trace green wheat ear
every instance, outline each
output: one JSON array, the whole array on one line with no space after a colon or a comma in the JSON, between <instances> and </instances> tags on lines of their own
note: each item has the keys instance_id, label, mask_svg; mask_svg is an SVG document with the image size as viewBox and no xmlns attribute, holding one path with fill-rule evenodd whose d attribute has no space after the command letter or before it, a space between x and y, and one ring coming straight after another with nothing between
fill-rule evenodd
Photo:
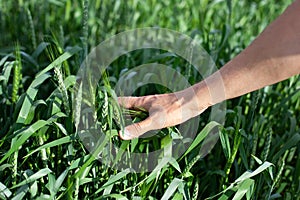
<instances>
[{"instance_id":1,"label":"green wheat ear","mask_svg":"<svg viewBox=\"0 0 300 200\"><path fill-rule=\"evenodd\" d=\"M34 25L31 13L29 9L27 9L27 14L29 25L31 32L31 37L33 48L36 49L37 47L36 37L35 32Z\"/></svg>"},{"instance_id":2,"label":"green wheat ear","mask_svg":"<svg viewBox=\"0 0 300 200\"><path fill-rule=\"evenodd\" d=\"M262 160L265 161L267 160L269 153L272 140L273 129L272 131L271 127L269 127L267 134L266 144L265 144L262 155Z\"/></svg>"},{"instance_id":3,"label":"green wheat ear","mask_svg":"<svg viewBox=\"0 0 300 200\"><path fill-rule=\"evenodd\" d=\"M192 197L192 200L197 200L198 199L199 189L199 178L197 177L195 181L194 189Z\"/></svg>"},{"instance_id":4,"label":"green wheat ear","mask_svg":"<svg viewBox=\"0 0 300 200\"><path fill-rule=\"evenodd\" d=\"M102 91L104 96L103 101L103 103L101 109L101 120L102 118L101 122L102 120L101 124L101 128L104 130L108 129L107 128L108 122L107 124L108 114L108 105L109 105L107 92L108 91L104 90Z\"/></svg>"},{"instance_id":5,"label":"green wheat ear","mask_svg":"<svg viewBox=\"0 0 300 200\"><path fill-rule=\"evenodd\" d=\"M18 92L21 85L22 75L21 71L22 67L21 61L20 48L18 43L15 48L15 59L13 67L14 69L13 77L12 94L12 103L15 103L17 101L18 97Z\"/></svg>"},{"instance_id":6,"label":"green wheat ear","mask_svg":"<svg viewBox=\"0 0 300 200\"><path fill-rule=\"evenodd\" d=\"M83 23L82 27L83 41L84 52L84 56L87 56L88 52L88 14L89 2L88 0L84 0L83 3Z\"/></svg>"},{"instance_id":7,"label":"green wheat ear","mask_svg":"<svg viewBox=\"0 0 300 200\"><path fill-rule=\"evenodd\" d=\"M71 112L70 107L70 102L67 89L64 83L64 75L62 71L62 67L63 65L66 66L68 65L63 63L62 64L54 67L54 74L58 84L58 88L61 93L63 102L63 105L66 112L67 113L69 114ZM55 37L53 41L55 46L53 48L51 45L47 48L47 52L49 59L53 62L60 53L61 49L60 45L59 47L59 42L58 42ZM69 73L68 70L65 70L66 73ZM68 67L65 67L65 69L68 69Z\"/></svg>"},{"instance_id":8,"label":"green wheat ear","mask_svg":"<svg viewBox=\"0 0 300 200\"><path fill-rule=\"evenodd\" d=\"M187 165L182 174L183 177L184 175L185 177L186 173L190 172L191 168L197 163L197 161L201 159L201 155L198 155L194 157Z\"/></svg>"},{"instance_id":9,"label":"green wheat ear","mask_svg":"<svg viewBox=\"0 0 300 200\"><path fill-rule=\"evenodd\" d=\"M62 95L63 103L65 109L67 113L70 113L69 99L67 90L65 84L64 85L63 75L61 71L61 68L59 67L54 67L54 70L55 76L58 82L58 88Z\"/></svg>"}]
</instances>

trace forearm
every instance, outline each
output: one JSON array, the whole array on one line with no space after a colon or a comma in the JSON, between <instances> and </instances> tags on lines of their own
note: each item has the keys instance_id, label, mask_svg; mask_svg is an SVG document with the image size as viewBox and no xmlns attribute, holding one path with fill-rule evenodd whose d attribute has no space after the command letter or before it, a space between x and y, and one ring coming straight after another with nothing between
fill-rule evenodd
<instances>
[{"instance_id":1,"label":"forearm","mask_svg":"<svg viewBox=\"0 0 300 200\"><path fill-rule=\"evenodd\" d=\"M297 0L276 20L247 48L218 71L199 83L188 88L175 93L137 97L124 97L118 98L119 103L126 108L134 108L143 107L149 111L149 117L142 121L125 127L124 134L119 133L122 139L131 139L139 136L148 131L176 125L202 113L208 107L224 100L236 97L275 83L300 73L300 23L298 22L300 18L300 0Z\"/></svg>"},{"instance_id":2,"label":"forearm","mask_svg":"<svg viewBox=\"0 0 300 200\"><path fill-rule=\"evenodd\" d=\"M210 95L209 104L212 105L221 101L239 96L261 88L278 82L300 73L300 25L299 21L300 17L300 1L297 0L287 8L285 12L261 33L252 44L243 51L237 56L225 65L217 72L209 77L204 81L194 86L195 90L209 90Z\"/></svg>"}]
</instances>

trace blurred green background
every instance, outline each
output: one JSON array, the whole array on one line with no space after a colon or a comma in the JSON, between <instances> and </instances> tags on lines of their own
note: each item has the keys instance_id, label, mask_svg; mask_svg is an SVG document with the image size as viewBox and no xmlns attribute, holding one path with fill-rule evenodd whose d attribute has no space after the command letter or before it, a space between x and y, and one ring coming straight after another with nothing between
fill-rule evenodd
<instances>
[{"instance_id":1,"label":"blurred green background","mask_svg":"<svg viewBox=\"0 0 300 200\"><path fill-rule=\"evenodd\" d=\"M214 60L218 69L249 45L254 38L270 23L284 11L291 1L260 0L247 1L233 0L187 0L183 1L169 0L122 0L60 0L20 0L8 1L0 0L0 162L0 198L7 199L176 199L300 199L300 131L299 127L300 111L299 75L282 82L232 100L227 101L227 115L225 125L219 127L220 140L210 154L202 159L198 155L200 141L195 148L180 160L169 162L154 173L129 173L127 168L120 172L103 165L89 154L76 133L76 113L72 112L75 76L87 53L101 42L118 33L136 28L149 27L160 27L178 31L198 40ZM116 124L112 123L114 105L109 103L112 98L112 91L108 84L100 83L105 85L97 94L99 120L104 129L112 134L110 140L127 147L133 143L140 149L146 149L151 145L163 148L164 144L157 138L149 144L142 140L136 140L131 143L120 141L116 135ZM154 60L161 63L171 63L180 58L169 57L159 51L152 52L148 57L142 56L140 51L130 53L129 57L136 59L138 63L146 63L158 54L164 55L162 60ZM117 78L124 67L132 68L126 56L113 63L115 70L108 69L108 76L103 82ZM173 137L174 127L160 133L165 141ZM239 176L248 171L252 176L237 182ZM206 123L202 123L198 131L205 131ZM209 113L205 112L202 117L207 121ZM193 85L199 79L191 77Z\"/></svg>"}]
</instances>

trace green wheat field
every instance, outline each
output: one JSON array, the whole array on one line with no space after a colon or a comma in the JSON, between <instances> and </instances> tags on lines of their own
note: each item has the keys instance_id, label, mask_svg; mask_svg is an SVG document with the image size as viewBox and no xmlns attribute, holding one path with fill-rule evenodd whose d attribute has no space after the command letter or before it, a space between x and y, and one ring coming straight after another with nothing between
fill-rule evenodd
<instances>
[{"instance_id":1,"label":"green wheat field","mask_svg":"<svg viewBox=\"0 0 300 200\"><path fill-rule=\"evenodd\" d=\"M43 0L0 0L0 199L120 199L124 200L159 199L189 200L208 199L243 199L252 200L273 199L296 200L300 198L300 75L296 76L279 83L231 100L226 101L227 107L225 124L210 121L210 108L202 114L196 137L185 153L179 158L169 157L158 162L157 167L151 172L135 173L128 168L119 170L99 162L95 156L88 151L77 131L80 115L75 109L84 101L74 95L78 88L76 84L76 75L87 54L101 42L120 32L145 27L161 27L181 32L200 42L202 46L211 56L219 68L248 46L251 42L264 28L284 11L291 1L279 0L187 0L183 1L169 0ZM93 91L97 122L106 135L106 139L97 141L99 145L97 153L107 151L103 146L109 142L123 148L122 154L127 155L132 152L147 153L152 150L165 148L173 140L179 141L183 140L177 127L172 127L161 130L158 134L149 138L123 141L117 136L117 131L127 122L128 117L137 122L148 115L144 110L120 110L116 103L114 87L121 74L139 65L147 63L159 63L172 67L186 77L192 85L202 79L186 61L176 55L158 49L140 49L121 56L110 65ZM216 129L220 138L210 153L204 157L199 156L199 150L206 136L212 129ZM137 96L158 93L171 92L158 84L139 88L133 94Z\"/></svg>"}]
</instances>

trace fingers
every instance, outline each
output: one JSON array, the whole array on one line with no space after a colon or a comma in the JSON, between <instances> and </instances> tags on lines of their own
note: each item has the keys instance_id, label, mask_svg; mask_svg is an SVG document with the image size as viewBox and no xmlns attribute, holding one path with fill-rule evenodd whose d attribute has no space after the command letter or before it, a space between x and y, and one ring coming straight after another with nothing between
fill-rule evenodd
<instances>
[{"instance_id":1,"label":"fingers","mask_svg":"<svg viewBox=\"0 0 300 200\"><path fill-rule=\"evenodd\" d=\"M125 108L128 109L140 106L141 102L141 98L139 97L118 97L118 101L119 105L120 105Z\"/></svg>"},{"instance_id":2,"label":"fingers","mask_svg":"<svg viewBox=\"0 0 300 200\"><path fill-rule=\"evenodd\" d=\"M129 140L135 138L136 138L148 131L151 130L151 124L152 122L151 117L149 117L144 120L140 122L129 125L124 128L124 131L119 131L119 135L121 139L125 140ZM134 109L140 107L144 107L143 103L144 101L143 97L118 97L118 102L123 108L130 109Z\"/></svg>"},{"instance_id":3,"label":"fingers","mask_svg":"<svg viewBox=\"0 0 300 200\"><path fill-rule=\"evenodd\" d=\"M121 139L126 140L130 140L138 137L142 135L148 131L152 130L151 126L152 127L156 127L152 125L153 121L151 117L149 117L144 120L140 122L136 123L130 125L125 127L124 130L125 131L119 131L119 135Z\"/></svg>"}]
</instances>

